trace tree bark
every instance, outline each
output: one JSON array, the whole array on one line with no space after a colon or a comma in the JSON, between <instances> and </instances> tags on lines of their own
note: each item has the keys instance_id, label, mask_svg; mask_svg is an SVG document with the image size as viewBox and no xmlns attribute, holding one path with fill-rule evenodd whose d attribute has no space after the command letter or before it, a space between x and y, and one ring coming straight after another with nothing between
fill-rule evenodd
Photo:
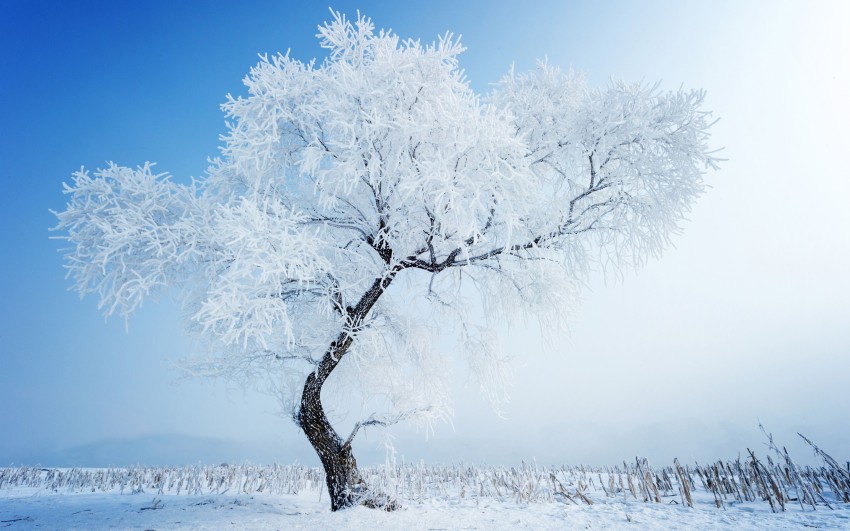
<instances>
[{"instance_id":1,"label":"tree bark","mask_svg":"<svg viewBox=\"0 0 850 531\"><path fill-rule=\"evenodd\" d=\"M339 363L353 342L353 336L360 327L373 306L402 267L391 269L388 275L377 278L355 306L347 308L347 327L329 347L316 369L308 375L304 385L301 402L296 420L320 458L326 475L326 482L333 512L359 504L390 511L400 508L399 503L380 493L370 493L358 470L351 446L351 440L343 441L326 417L321 400L321 390L327 378Z\"/></svg>"},{"instance_id":2,"label":"tree bark","mask_svg":"<svg viewBox=\"0 0 850 531\"><path fill-rule=\"evenodd\" d=\"M322 407L320 394L321 388L315 373L311 373L306 380L298 419L300 426L320 458L326 475L326 482L333 512L365 501L366 493L350 444L345 444L329 422Z\"/></svg>"}]
</instances>

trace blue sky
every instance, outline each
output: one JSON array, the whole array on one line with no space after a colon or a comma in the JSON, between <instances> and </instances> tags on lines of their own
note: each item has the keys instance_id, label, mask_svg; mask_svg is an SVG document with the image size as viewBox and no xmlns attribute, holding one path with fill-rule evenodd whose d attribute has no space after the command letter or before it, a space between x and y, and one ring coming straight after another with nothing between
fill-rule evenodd
<instances>
[{"instance_id":1,"label":"blue sky","mask_svg":"<svg viewBox=\"0 0 850 531\"><path fill-rule=\"evenodd\" d=\"M401 427L392 431L398 453L424 459L612 463L639 454L658 460L727 457L762 442L756 427L760 418L792 450L796 431L802 431L840 459L850 454L848 370L850 366L850 210L846 205L850 192L843 155L850 144L850 70L847 3L837 2L524 2L453 2L414 5L400 2L336 2L333 7L353 15L357 9L402 36L431 40L448 30L461 35L468 51L460 58L474 88L483 92L515 62L519 71L531 68L537 58L586 72L591 85L604 84L610 77L708 89L707 107L719 116L714 142L730 160L708 178L713 187L697 206L673 250L619 282L593 281L570 335L543 353L535 327L517 326L504 340L509 347L532 352L518 373L507 420L496 418L459 376L455 422L429 438ZM179 435L244 443L239 451L202 454L199 459L310 460L310 449L288 420L274 416L275 403L249 391L229 390L221 383L186 381L168 364L190 349L170 300L147 304L126 329L118 318L105 324L93 299L81 300L67 289L58 242L47 238L54 219L47 209L63 209L62 183L80 166L135 165L151 160L180 180L202 175L224 129L220 106L227 93L241 94L241 80L260 54L290 51L301 60L321 55L315 28L330 16L324 3L254 2L236 7L232 2L48 2L0 0L0 94L5 118L0 133L0 200L3 294L0 305L0 464L60 460L65 449L116 439ZM382 458L382 438L372 434L359 443L364 454ZM164 448L157 458L178 460ZM131 450L114 459L134 460Z\"/></svg>"}]
</instances>

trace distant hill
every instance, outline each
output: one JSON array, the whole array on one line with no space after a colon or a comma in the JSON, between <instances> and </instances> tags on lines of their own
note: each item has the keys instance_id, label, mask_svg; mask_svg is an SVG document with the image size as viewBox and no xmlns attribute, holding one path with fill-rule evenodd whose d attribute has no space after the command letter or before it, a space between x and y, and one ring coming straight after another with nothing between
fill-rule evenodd
<instances>
[{"instance_id":1,"label":"distant hill","mask_svg":"<svg viewBox=\"0 0 850 531\"><path fill-rule=\"evenodd\" d=\"M33 450L21 455L4 456L6 462L0 462L0 466L14 465L39 465L49 467L119 467L139 465L176 466L191 464L203 464L212 465L222 463L239 464L247 461L260 464L300 462L306 464L318 464L318 460L309 448L310 452L289 449L282 443L276 447L267 443L251 443L219 438L174 434L157 434L131 438L109 438L56 450Z\"/></svg>"}]
</instances>

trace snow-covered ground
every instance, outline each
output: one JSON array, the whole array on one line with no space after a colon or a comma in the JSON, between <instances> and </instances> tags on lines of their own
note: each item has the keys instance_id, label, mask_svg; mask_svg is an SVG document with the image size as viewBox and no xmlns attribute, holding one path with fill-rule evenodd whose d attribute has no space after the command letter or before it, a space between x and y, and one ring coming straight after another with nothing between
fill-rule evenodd
<instances>
[{"instance_id":1,"label":"snow-covered ground","mask_svg":"<svg viewBox=\"0 0 850 531\"><path fill-rule=\"evenodd\" d=\"M392 463L359 469L370 491L385 493L402 503L404 509L390 513L359 507L331 513L322 470L302 465L238 465L63 469L32 467L0 468L0 528L5 529L358 529L446 529L726 529L790 529L817 528L850 529L850 464L843 466L813 445L823 460L823 467L800 466L774 447L778 461L751 453L749 459L710 463L654 467L645 459L608 467L568 466L549 467L527 462L518 467L411 463Z\"/></svg>"},{"instance_id":2,"label":"snow-covered ground","mask_svg":"<svg viewBox=\"0 0 850 531\"><path fill-rule=\"evenodd\" d=\"M773 513L765 502L733 504L724 509L718 509L707 503L690 508L669 502L660 504L617 498L594 500L594 505L577 505L557 502L520 504L506 501L482 500L450 501L430 499L422 503L408 502L402 511L387 513L360 507L335 513L330 512L326 496L312 490L295 495L256 494L250 495L153 495L149 493L86 493L68 494L47 492L43 489L19 488L0 490L0 529L190 529L367 529L431 530L552 529L800 529L805 528L850 529L850 506L835 503L833 511L825 507L802 511L799 505L789 506L785 512Z\"/></svg>"}]
</instances>

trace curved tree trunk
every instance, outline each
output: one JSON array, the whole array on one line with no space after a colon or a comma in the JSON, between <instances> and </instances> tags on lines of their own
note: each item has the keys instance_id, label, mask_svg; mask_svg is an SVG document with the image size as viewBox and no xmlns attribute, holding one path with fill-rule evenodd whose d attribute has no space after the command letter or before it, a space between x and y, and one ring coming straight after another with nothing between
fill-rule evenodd
<instances>
[{"instance_id":1,"label":"curved tree trunk","mask_svg":"<svg viewBox=\"0 0 850 531\"><path fill-rule=\"evenodd\" d=\"M321 460L326 476L326 482L333 512L334 511L361 503L364 499L365 494L362 481L350 445L345 443L333 428L324 413L320 398L321 387L315 373L310 373L305 384L298 418L299 424Z\"/></svg>"},{"instance_id":2,"label":"curved tree trunk","mask_svg":"<svg viewBox=\"0 0 850 531\"><path fill-rule=\"evenodd\" d=\"M326 417L321 400L321 390L326 380L353 343L353 332L358 330L366 316L401 268L395 268L386 276L377 278L355 307L347 308L347 331L343 331L326 352L315 371L311 372L306 379L296 420L320 458L326 475L326 481L333 511L359 504L390 511L401 507L397 502L382 494L369 492L359 472L351 447L353 435L344 442Z\"/></svg>"}]
</instances>

